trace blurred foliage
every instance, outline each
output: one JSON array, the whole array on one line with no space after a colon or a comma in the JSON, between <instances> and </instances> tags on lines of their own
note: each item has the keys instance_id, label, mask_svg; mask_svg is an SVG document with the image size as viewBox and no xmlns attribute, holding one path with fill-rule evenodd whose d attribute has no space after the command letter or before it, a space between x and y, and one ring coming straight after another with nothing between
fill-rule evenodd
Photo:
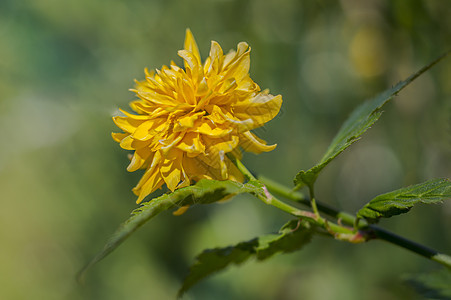
<instances>
[{"instance_id":1,"label":"blurred foliage","mask_svg":"<svg viewBox=\"0 0 451 300\"><path fill-rule=\"evenodd\" d=\"M85 261L103 245L107 238L135 207L135 197L130 190L141 175L126 173L127 156L109 136L115 127L110 118L119 107L125 107L132 99L133 78L142 79L144 67L156 68L178 59L175 52L182 47L185 28L191 27L204 58L208 52L211 40L217 40L227 51L243 40L251 45L251 77L262 87L284 96L283 112L267 126L258 130L259 137L279 145L275 151L257 156L245 155L244 161L249 169L288 184L299 170L309 168L319 159L346 116L357 104L403 79L451 47L451 6L445 0L301 1L289 0L99 1L77 0L1 0L0 8L0 122L2 126L0 156L0 236L2 245L0 259L0 299L172 299L196 254L205 248L221 247L277 230L288 217L248 197L238 197L226 203L194 208L178 218L166 212L144 227L113 254L89 273L85 285L77 286L74 277ZM387 108L382 120L355 145L329 166L319 180L317 198L352 212L377 194L435 177L449 177L451 168L451 59L447 59L401 93ZM393 299L419 297L399 280L399 274L430 270L438 267L420 257L378 242L355 246L324 239L317 239L302 252L276 257L264 265L252 262L239 269L233 268L202 283L187 294L186 299ZM445 205L415 209L407 216L383 222L389 229L448 253L451 249L451 235L444 230L451 227L451 206ZM369 255L381 255L380 261L368 260Z\"/></svg>"},{"instance_id":2,"label":"blurred foliage","mask_svg":"<svg viewBox=\"0 0 451 300\"><path fill-rule=\"evenodd\" d=\"M451 299L451 269L443 269L433 273L426 273L418 275L414 275L410 274L404 276L404 279L418 291L422 295L426 298L431 299Z\"/></svg>"}]
</instances>

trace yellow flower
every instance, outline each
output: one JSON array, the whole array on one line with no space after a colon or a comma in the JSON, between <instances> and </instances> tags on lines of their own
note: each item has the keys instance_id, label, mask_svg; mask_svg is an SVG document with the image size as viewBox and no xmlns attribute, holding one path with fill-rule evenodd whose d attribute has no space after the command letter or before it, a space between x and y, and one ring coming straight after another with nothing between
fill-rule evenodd
<instances>
[{"instance_id":1,"label":"yellow flower","mask_svg":"<svg viewBox=\"0 0 451 300\"><path fill-rule=\"evenodd\" d=\"M146 169L145 173L133 191L138 197L137 203L164 184L172 191L204 178L209 179L243 181L243 176L226 154L241 157L240 146L243 150L258 153L274 150L276 145L269 145L249 131L261 126L276 116L281 107L282 97L270 95L267 90L261 91L259 86L249 77L250 57L250 48L246 42L239 43L236 51L231 51L225 56L218 42L212 41L209 56L202 65L198 48L191 31L187 28L183 51L179 49L178 54L184 61L184 69L171 62L170 67L164 66L160 70L152 71L145 70L146 77L145 81L136 81L136 89L132 90L140 98L130 103L131 108L138 114L131 114L122 110L125 116L113 117L115 124L125 133L112 133L113 138L126 150L135 150L127 170L131 172L140 169Z\"/></svg>"}]
</instances>

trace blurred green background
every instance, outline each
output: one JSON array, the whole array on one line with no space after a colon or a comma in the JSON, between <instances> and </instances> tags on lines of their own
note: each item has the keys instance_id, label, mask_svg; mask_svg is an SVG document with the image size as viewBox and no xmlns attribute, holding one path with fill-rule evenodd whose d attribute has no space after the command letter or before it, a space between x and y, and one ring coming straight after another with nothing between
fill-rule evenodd
<instances>
[{"instance_id":1,"label":"blurred green background","mask_svg":"<svg viewBox=\"0 0 451 300\"><path fill-rule=\"evenodd\" d=\"M260 155L245 154L244 163L257 174L263 174L290 186L298 170L309 168L320 158L347 115L359 103L406 77L451 47L451 4L445 0L384 1L208 0L183 1L1 0L0 5L0 117L2 145L0 149L0 299L172 299L196 254L205 248L224 246L277 230L290 217L249 197L238 197L226 203L195 207L179 218L165 212L147 224L89 273L83 286L76 285L75 274L91 256L101 249L107 239L136 206L131 190L141 175L126 173L127 155L110 137L110 132L117 131L110 117L121 107L125 109L134 96L128 89L133 87L133 79L143 79L143 68L159 68L173 60L182 63L176 54L183 44L185 28L190 27L198 42L203 58L207 57L211 40L217 40L226 52L242 40L251 44L251 77L262 87L284 96L283 109L277 118L255 132L270 143L279 144L273 152ZM318 182L318 198L353 213L375 195L434 177L449 177L451 168L451 57L407 87L388 107L382 118L363 138L328 166ZM240 268L234 267L203 282L187 294L187 299L413 299L419 297L400 280L401 274L436 270L439 265L379 241L356 246L323 238L317 238L301 252L276 257L264 263L249 262ZM451 254L451 205L445 204L431 207L419 206L407 215L382 222L385 227L444 252Z\"/></svg>"}]
</instances>

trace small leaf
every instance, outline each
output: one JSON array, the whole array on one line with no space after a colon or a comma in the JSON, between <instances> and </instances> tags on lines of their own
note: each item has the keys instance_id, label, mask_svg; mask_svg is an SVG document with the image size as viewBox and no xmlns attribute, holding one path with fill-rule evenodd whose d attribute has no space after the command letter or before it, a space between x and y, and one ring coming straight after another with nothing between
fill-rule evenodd
<instances>
[{"instance_id":1,"label":"small leaf","mask_svg":"<svg viewBox=\"0 0 451 300\"><path fill-rule=\"evenodd\" d=\"M196 257L196 262L191 266L190 271L178 293L179 297L183 295L188 289L204 278L212 274L220 271L231 265L240 265L252 257L256 257L260 261L268 258L279 252L286 253L298 250L310 241L313 233L314 232L310 225L299 220L292 220L283 226L279 233L266 235L228 247L211 249L206 250Z\"/></svg>"},{"instance_id":2,"label":"small leaf","mask_svg":"<svg viewBox=\"0 0 451 300\"><path fill-rule=\"evenodd\" d=\"M259 240L259 246L257 250L257 260L264 260L272 256L278 252L287 253L293 252L300 249L304 245L310 241L313 232L308 223L304 223L297 220L292 220L283 226L278 235L273 234L260 237Z\"/></svg>"},{"instance_id":3,"label":"small leaf","mask_svg":"<svg viewBox=\"0 0 451 300\"><path fill-rule=\"evenodd\" d=\"M179 207L187 205L202 204L207 204L226 199L242 193L251 193L253 194L264 193L260 183L251 181L245 184L232 181L220 181L203 179L194 185L179 189L169 194L166 194L159 197L143 203L140 207L134 210L131 217L120 226L104 247L79 273L77 277L81 281L87 270L104 258L114 250L127 238L146 222L161 212L175 207Z\"/></svg>"},{"instance_id":4,"label":"small leaf","mask_svg":"<svg viewBox=\"0 0 451 300\"><path fill-rule=\"evenodd\" d=\"M451 300L451 269L441 269L440 271L432 273L416 275L411 275L403 277L409 284L414 287L417 292L424 297L428 299L444 299Z\"/></svg>"},{"instance_id":5,"label":"small leaf","mask_svg":"<svg viewBox=\"0 0 451 300\"><path fill-rule=\"evenodd\" d=\"M181 288L177 294L180 298L185 292L199 281L206 277L223 269L232 264L239 265L247 260L251 256L255 254L255 250L258 246L259 242L257 238L248 241L242 242L233 246L204 250L201 254L197 256L195 264L191 266L189 275L185 279Z\"/></svg>"},{"instance_id":6,"label":"small leaf","mask_svg":"<svg viewBox=\"0 0 451 300\"><path fill-rule=\"evenodd\" d=\"M365 132L378 120L382 113L383 106L387 103L398 93L405 87L422 74L449 54L448 52L420 70L405 80L400 82L391 88L383 92L376 97L370 100L365 102L356 108L342 126L319 163L307 171L300 171L296 176L294 183L297 187L301 187L305 185L311 187L316 180L318 175L324 167L353 143L360 139L360 136Z\"/></svg>"},{"instance_id":7,"label":"small leaf","mask_svg":"<svg viewBox=\"0 0 451 300\"><path fill-rule=\"evenodd\" d=\"M433 203L437 203L447 199L451 198L451 182L447 179L434 179L423 183L396 190L388 193L377 196L364 206L357 214L357 218L363 218L372 223L376 222L383 217L387 218L396 215L408 212L416 203L424 203L428 204Z\"/></svg>"}]
</instances>

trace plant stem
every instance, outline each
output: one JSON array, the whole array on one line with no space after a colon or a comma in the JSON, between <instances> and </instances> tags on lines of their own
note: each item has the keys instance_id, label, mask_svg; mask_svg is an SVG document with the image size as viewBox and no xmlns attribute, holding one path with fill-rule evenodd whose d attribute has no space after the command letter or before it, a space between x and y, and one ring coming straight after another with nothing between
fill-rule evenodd
<instances>
[{"instance_id":1,"label":"plant stem","mask_svg":"<svg viewBox=\"0 0 451 300\"><path fill-rule=\"evenodd\" d=\"M258 194L255 196L267 204L274 206L280 209L293 215L301 217L306 217L314 220L314 215L307 211L303 211L296 208L279 200L271 195L266 195ZM255 181L257 180L254 176L244 165L240 160L236 159L235 158L234 162L237 167L249 181Z\"/></svg>"},{"instance_id":2,"label":"plant stem","mask_svg":"<svg viewBox=\"0 0 451 300\"><path fill-rule=\"evenodd\" d=\"M406 249L416 253L427 258L435 261L451 269L451 257L447 255L437 252L437 251L425 246L407 239L401 236L395 234L389 231L374 225L369 225L368 227L375 236L377 238L399 246Z\"/></svg>"},{"instance_id":3,"label":"plant stem","mask_svg":"<svg viewBox=\"0 0 451 300\"><path fill-rule=\"evenodd\" d=\"M313 211L319 220L321 218L320 215L316 202L314 191L314 186L312 185L307 188L309 188L310 198L310 204L312 208Z\"/></svg>"},{"instance_id":4,"label":"plant stem","mask_svg":"<svg viewBox=\"0 0 451 300\"><path fill-rule=\"evenodd\" d=\"M268 193L264 185L265 194L255 194L256 197L265 203L269 205L273 206L294 216L302 218L311 223L321 227L330 232L352 236L354 232L352 228L348 228L335 224L331 222L327 222L319 216L319 214L314 213L296 208L278 199L272 195ZM240 160L234 158L234 162L237 167L249 181L258 181L250 171L242 164Z\"/></svg>"},{"instance_id":5,"label":"plant stem","mask_svg":"<svg viewBox=\"0 0 451 300\"><path fill-rule=\"evenodd\" d=\"M281 184L263 176L259 176L258 178L268 189L274 193L282 196L286 198L305 205L310 206L310 202L306 196L303 193L295 191ZM319 211L324 213L329 216L335 218L339 220L344 224L351 226L353 226L355 221L355 217L348 213L340 211L326 204L316 201L317 206ZM362 227L366 227L367 223L363 220L359 220Z\"/></svg>"},{"instance_id":6,"label":"plant stem","mask_svg":"<svg viewBox=\"0 0 451 300\"><path fill-rule=\"evenodd\" d=\"M451 257L447 255L410 240L374 225L370 225L363 220L360 220L358 229L363 232L365 232L368 239L378 239L386 241L392 244L396 245L439 263L451 269ZM310 205L310 201L302 193L296 192L289 188L266 177L260 176L259 179L269 190L273 192L289 199L306 205ZM332 207L317 201L316 202L318 210L330 216L339 220L345 224L349 225L353 225L357 218L347 212L342 212Z\"/></svg>"},{"instance_id":7,"label":"plant stem","mask_svg":"<svg viewBox=\"0 0 451 300\"><path fill-rule=\"evenodd\" d=\"M233 161L241 173L245 176L247 180L257 180L253 174L244 166L241 161L235 158L234 157Z\"/></svg>"}]
</instances>

